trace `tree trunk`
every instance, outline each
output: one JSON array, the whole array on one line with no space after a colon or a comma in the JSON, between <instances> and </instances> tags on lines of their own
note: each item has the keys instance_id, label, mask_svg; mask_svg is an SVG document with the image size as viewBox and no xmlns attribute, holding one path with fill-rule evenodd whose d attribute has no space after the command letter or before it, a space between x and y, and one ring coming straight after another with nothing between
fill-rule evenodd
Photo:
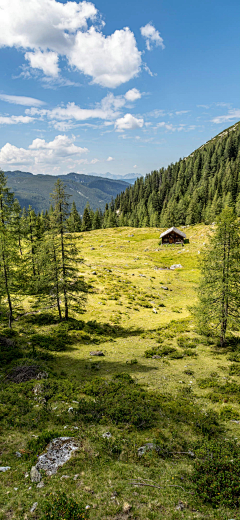
<instances>
[{"instance_id":1,"label":"tree trunk","mask_svg":"<svg viewBox=\"0 0 240 520\"><path fill-rule=\"evenodd\" d=\"M55 271L56 289L56 293L57 305L59 314L59 318L61 322L62 321L62 317L60 304L59 291L58 274L57 265L57 261L55 247L53 246L54 259L55 265Z\"/></svg>"}]
</instances>

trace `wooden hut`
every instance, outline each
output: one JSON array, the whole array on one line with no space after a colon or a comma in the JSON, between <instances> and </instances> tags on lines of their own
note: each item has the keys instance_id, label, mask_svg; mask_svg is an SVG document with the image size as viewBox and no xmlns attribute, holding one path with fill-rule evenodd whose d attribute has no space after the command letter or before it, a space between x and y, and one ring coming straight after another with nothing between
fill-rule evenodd
<instances>
[{"instance_id":1,"label":"wooden hut","mask_svg":"<svg viewBox=\"0 0 240 520\"><path fill-rule=\"evenodd\" d=\"M169 244L176 243L174 244L180 243L184 244L184 239L186 239L186 234L174 227L171 227L160 235L160 237L162 240L162 244Z\"/></svg>"}]
</instances>

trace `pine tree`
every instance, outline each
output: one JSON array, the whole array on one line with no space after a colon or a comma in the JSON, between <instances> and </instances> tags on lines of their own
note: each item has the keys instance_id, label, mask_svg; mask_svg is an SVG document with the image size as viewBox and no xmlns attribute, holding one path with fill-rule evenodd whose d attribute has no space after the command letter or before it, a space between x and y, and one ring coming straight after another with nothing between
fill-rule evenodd
<instances>
[{"instance_id":1,"label":"pine tree","mask_svg":"<svg viewBox=\"0 0 240 520\"><path fill-rule=\"evenodd\" d=\"M80 232L81 232L82 227L82 223L81 218L77 210L75 202L73 201L70 215L68 219L67 224L68 228L71 233Z\"/></svg>"},{"instance_id":2,"label":"pine tree","mask_svg":"<svg viewBox=\"0 0 240 520\"><path fill-rule=\"evenodd\" d=\"M88 202L84 210L83 216L82 219L82 231L90 231L92 228L92 224L90 214L90 209L89 202Z\"/></svg>"},{"instance_id":3,"label":"pine tree","mask_svg":"<svg viewBox=\"0 0 240 520\"><path fill-rule=\"evenodd\" d=\"M8 313L9 320L8 322L10 329L12 325L13 315L13 300L12 296L16 291L16 280L18 276L17 263L17 243L12 223L14 207L14 196L7 187L7 180L4 172L0 171L0 297L2 305L6 302Z\"/></svg>"},{"instance_id":4,"label":"pine tree","mask_svg":"<svg viewBox=\"0 0 240 520\"><path fill-rule=\"evenodd\" d=\"M231 325L233 329L237 330L240 324L240 316L239 312L240 300L240 243L239 224L232 208L226 207L217 219L217 227L206 248L201 261L201 270L202 274L198 293L199 297L199 302L194 312L198 318L202 330L209 331L214 334L219 333L221 346L225 346L227 329Z\"/></svg>"}]
</instances>

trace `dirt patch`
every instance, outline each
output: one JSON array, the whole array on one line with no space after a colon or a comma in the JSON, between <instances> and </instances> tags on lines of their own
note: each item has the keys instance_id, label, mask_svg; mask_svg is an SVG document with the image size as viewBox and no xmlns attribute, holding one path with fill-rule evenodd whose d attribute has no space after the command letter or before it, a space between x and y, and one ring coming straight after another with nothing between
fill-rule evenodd
<instances>
[{"instance_id":1,"label":"dirt patch","mask_svg":"<svg viewBox=\"0 0 240 520\"><path fill-rule=\"evenodd\" d=\"M43 379L48 377L48 374L44 371L42 371L41 367L36 365L21 365L23 366L18 366L13 368L8 374L6 378L6 379L16 383L20 383L24 382L29 381L32 379Z\"/></svg>"}]
</instances>

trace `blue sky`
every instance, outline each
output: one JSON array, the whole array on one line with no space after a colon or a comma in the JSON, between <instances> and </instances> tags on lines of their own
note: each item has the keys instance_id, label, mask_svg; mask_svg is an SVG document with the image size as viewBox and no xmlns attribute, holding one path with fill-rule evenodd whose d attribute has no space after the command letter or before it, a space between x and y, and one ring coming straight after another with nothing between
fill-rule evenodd
<instances>
[{"instance_id":1,"label":"blue sky","mask_svg":"<svg viewBox=\"0 0 240 520\"><path fill-rule=\"evenodd\" d=\"M80 2L49 0L0 0L1 16L0 51L1 74L0 97L0 167L5 170L20 170L55 175L72 171L83 173L103 173L108 171L119 176L132 172L144 174L184 157L222 130L240 120L239 82L240 78L240 49L239 32L240 4L238 0L196 0L98 0L94 2Z\"/></svg>"}]
</instances>

